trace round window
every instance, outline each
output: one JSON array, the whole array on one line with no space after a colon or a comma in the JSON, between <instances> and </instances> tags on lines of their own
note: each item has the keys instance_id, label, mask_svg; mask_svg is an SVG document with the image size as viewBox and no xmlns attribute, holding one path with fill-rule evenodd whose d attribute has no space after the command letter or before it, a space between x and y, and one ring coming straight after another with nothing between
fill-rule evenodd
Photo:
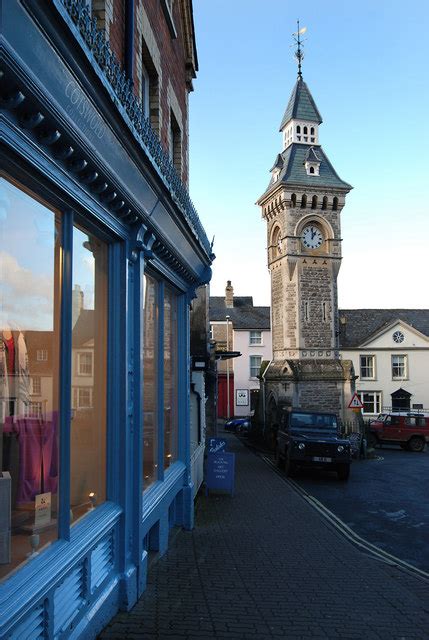
<instances>
[{"instance_id":1,"label":"round window","mask_svg":"<svg viewBox=\"0 0 429 640\"><path fill-rule=\"evenodd\" d=\"M393 341L396 343L402 343L404 340L404 334L400 331L395 331L393 334Z\"/></svg>"}]
</instances>

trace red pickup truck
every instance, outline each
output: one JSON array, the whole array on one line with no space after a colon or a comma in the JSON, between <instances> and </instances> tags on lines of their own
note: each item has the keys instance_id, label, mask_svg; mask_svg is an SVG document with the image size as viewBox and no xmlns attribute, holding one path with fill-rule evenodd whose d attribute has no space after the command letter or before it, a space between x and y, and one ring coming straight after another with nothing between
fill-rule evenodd
<instances>
[{"instance_id":1,"label":"red pickup truck","mask_svg":"<svg viewBox=\"0 0 429 640\"><path fill-rule=\"evenodd\" d=\"M403 448L415 452L420 452L424 450L426 445L429 441L429 414L425 413L400 412L396 413L382 413L374 420L370 422L368 444L373 447L385 443L397 443Z\"/></svg>"}]
</instances>

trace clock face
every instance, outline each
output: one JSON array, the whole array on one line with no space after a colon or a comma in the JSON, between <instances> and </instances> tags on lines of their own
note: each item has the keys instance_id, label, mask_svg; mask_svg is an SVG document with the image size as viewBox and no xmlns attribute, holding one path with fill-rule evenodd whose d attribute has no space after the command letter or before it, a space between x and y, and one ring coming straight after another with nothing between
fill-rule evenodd
<instances>
[{"instance_id":1,"label":"clock face","mask_svg":"<svg viewBox=\"0 0 429 640\"><path fill-rule=\"evenodd\" d=\"M314 225L308 225L303 229L302 236L302 240L303 244L306 248L313 249L319 248L323 242L323 237L322 233L319 228Z\"/></svg>"}]
</instances>

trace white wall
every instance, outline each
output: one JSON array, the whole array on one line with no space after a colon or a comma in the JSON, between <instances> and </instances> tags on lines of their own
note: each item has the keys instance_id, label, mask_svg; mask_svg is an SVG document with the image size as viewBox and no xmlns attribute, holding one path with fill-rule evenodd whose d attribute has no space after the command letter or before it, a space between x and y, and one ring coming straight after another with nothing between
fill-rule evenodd
<instances>
[{"instance_id":1,"label":"white wall","mask_svg":"<svg viewBox=\"0 0 429 640\"><path fill-rule=\"evenodd\" d=\"M262 345L250 345L250 330L233 330L233 349L242 353L242 355L233 361L234 377L234 416L247 416L250 412L250 393L252 389L259 389L259 380L256 378L250 378L250 355L262 356L262 361L272 359L272 350L271 331L262 331ZM249 406L237 406L236 401L236 389L247 389L249 392Z\"/></svg>"},{"instance_id":2,"label":"white wall","mask_svg":"<svg viewBox=\"0 0 429 640\"><path fill-rule=\"evenodd\" d=\"M382 406L390 407L392 403L391 393L401 388L411 393L410 405L421 403L425 409L429 409L429 348L413 349L400 348L390 349L376 348L372 345L358 350L341 350L342 359L352 359L354 366L355 372L359 377L356 381L356 391L378 391L382 393L381 400ZM397 379L392 380L391 357L394 354L406 355L408 363L408 374L406 378L401 380ZM375 380L360 379L360 355L375 355Z\"/></svg>"}]
</instances>

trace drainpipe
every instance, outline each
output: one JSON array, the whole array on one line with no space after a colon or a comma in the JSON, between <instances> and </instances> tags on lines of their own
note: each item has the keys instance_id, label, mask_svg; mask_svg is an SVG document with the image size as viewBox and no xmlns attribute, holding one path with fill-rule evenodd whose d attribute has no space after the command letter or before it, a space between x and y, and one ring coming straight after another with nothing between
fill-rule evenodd
<instances>
[{"instance_id":1,"label":"drainpipe","mask_svg":"<svg viewBox=\"0 0 429 640\"><path fill-rule=\"evenodd\" d=\"M134 0L125 0L125 50L124 54L125 72L127 76L134 85Z\"/></svg>"}]
</instances>

